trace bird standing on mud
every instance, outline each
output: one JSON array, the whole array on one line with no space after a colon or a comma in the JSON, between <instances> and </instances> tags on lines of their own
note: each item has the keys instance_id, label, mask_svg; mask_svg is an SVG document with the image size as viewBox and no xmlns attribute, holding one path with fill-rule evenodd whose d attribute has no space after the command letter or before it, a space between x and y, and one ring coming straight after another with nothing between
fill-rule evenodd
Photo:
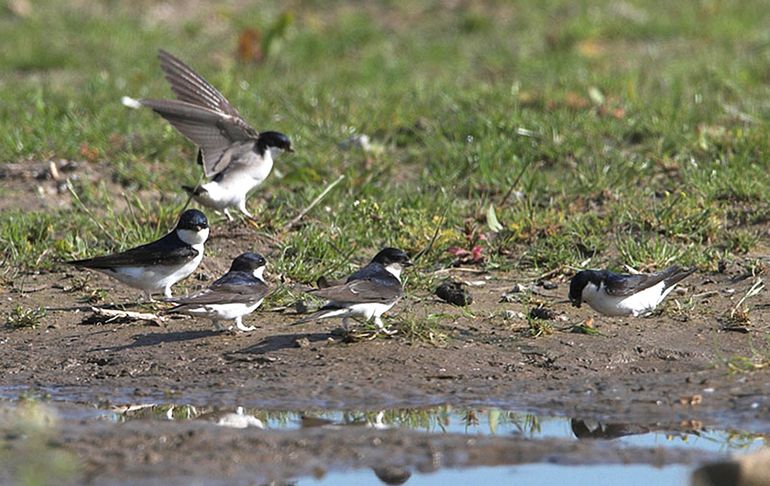
<instances>
[{"instance_id":1,"label":"bird standing on mud","mask_svg":"<svg viewBox=\"0 0 770 486\"><path fill-rule=\"evenodd\" d=\"M263 279L266 261L261 255L256 253L246 252L234 259L228 272L205 289L188 297L172 299L177 305L166 312L171 313L181 313L194 316L204 316L212 320L215 330L226 330L219 321L234 319L236 327L242 331L251 331L256 328L252 326L245 326L242 321L242 317L248 315L261 305L268 292L268 286Z\"/></svg>"},{"instance_id":2,"label":"bird standing on mud","mask_svg":"<svg viewBox=\"0 0 770 486\"><path fill-rule=\"evenodd\" d=\"M684 269L678 266L673 266L661 272L649 274L619 274L604 270L599 271L591 270L585 270L577 273L571 280L569 294L569 299L573 306L578 307L584 302L601 314L612 316L637 316L652 312L667 296L674 289L675 285L693 273L695 269Z\"/></svg>"},{"instance_id":3,"label":"bird standing on mud","mask_svg":"<svg viewBox=\"0 0 770 486\"><path fill-rule=\"evenodd\" d=\"M74 266L91 269L104 273L129 286L143 290L147 299L152 302L152 292L163 291L166 298L172 298L171 286L190 275L198 266L203 258L204 244L209 234L209 226L206 216L198 210L190 209L182 214L174 230L159 240L119 253L86 259L66 262Z\"/></svg>"},{"instance_id":4,"label":"bird standing on mud","mask_svg":"<svg viewBox=\"0 0 770 486\"><path fill-rule=\"evenodd\" d=\"M314 314L293 324L299 324L312 321L337 317L342 318L343 327L347 329L349 317L360 315L367 321L373 319L378 331L390 335L396 332L387 329L380 317L393 307L403 294L403 289L400 277L403 269L413 264L405 252L395 248L384 248L367 265L350 275L344 284L309 291L311 294L327 300L326 304Z\"/></svg>"},{"instance_id":5,"label":"bird standing on mud","mask_svg":"<svg viewBox=\"0 0 770 486\"><path fill-rule=\"evenodd\" d=\"M159 50L159 59L166 78L177 96L178 100L135 99L125 96L122 103L133 108L147 106L167 120L182 134L199 147L198 159L209 181L197 187L182 186L202 206L224 212L229 220L233 220L227 208L236 207L249 218L254 218L246 207L248 193L262 183L270 174L275 157L282 151L293 152L290 140L286 135L274 131L256 132L220 92L183 62L164 50Z\"/></svg>"}]
</instances>

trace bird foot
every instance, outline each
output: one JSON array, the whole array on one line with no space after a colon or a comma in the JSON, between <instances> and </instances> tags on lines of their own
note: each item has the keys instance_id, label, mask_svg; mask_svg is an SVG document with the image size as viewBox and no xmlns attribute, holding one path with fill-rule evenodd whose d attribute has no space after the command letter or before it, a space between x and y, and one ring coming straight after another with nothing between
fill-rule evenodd
<instances>
[{"instance_id":1,"label":"bird foot","mask_svg":"<svg viewBox=\"0 0 770 486\"><path fill-rule=\"evenodd\" d=\"M246 326L241 323L237 323L236 325L237 329L243 332L248 332L253 331L257 328L254 326Z\"/></svg>"}]
</instances>

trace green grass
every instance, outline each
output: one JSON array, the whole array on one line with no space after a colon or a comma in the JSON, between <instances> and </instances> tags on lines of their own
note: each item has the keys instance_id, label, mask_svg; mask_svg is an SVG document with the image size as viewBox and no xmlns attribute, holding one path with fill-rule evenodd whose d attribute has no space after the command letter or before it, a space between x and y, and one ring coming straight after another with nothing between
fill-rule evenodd
<instances>
[{"instance_id":1,"label":"green grass","mask_svg":"<svg viewBox=\"0 0 770 486\"><path fill-rule=\"evenodd\" d=\"M46 310L40 307L34 308L25 308L19 305L17 305L7 314L5 323L6 327L13 329L31 328L34 329L40 325L41 320L46 316Z\"/></svg>"},{"instance_id":2,"label":"green grass","mask_svg":"<svg viewBox=\"0 0 770 486\"><path fill-rule=\"evenodd\" d=\"M576 2L561 0L539 4L480 3L452 6L437 1L358 4L347 2L262 3L249 7L212 6L163 18L152 2L95 2L85 9L49 0L35 2L28 17L0 8L0 25L6 41L0 56L0 164L65 159L79 162L79 179L72 181L72 208L33 212L21 207L0 212L0 247L5 273L56 268L57 262L127 248L165 233L185 203L179 185L198 181L192 146L150 110L130 111L119 103L120 96L171 97L154 55L159 47L179 55L219 88L256 128L281 130L291 137L298 153L279 160L276 173L250 202L259 212L259 230L278 240L278 249L270 255L274 270L291 280L311 282L321 275L342 276L386 243L416 253L427 246L441 220L438 236L410 283L427 287L430 280L418 274L452 263L447 247L482 245L488 269L544 272L578 265L653 268L673 262L712 270L720 259L739 257L756 249L770 203L768 141L770 56L769 13L762 2ZM266 33L261 63L239 62L235 55L238 34L247 27ZM292 232L281 229L340 173L347 176ZM374 153L340 148L339 143L356 134L366 134L383 149ZM503 230L492 236L487 227L485 214L492 203ZM503 200L511 188L520 194Z\"/></svg>"}]
</instances>

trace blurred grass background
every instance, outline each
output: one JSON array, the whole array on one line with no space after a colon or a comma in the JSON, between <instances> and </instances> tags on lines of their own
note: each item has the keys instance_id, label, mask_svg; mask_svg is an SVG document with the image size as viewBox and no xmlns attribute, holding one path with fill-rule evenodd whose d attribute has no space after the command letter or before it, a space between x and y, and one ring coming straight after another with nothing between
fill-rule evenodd
<instances>
[{"instance_id":1,"label":"blurred grass background","mask_svg":"<svg viewBox=\"0 0 770 486\"><path fill-rule=\"evenodd\" d=\"M119 97L172 97L155 58L160 47L183 59L219 89L255 128L279 130L291 137L297 153L278 160L276 171L249 201L258 214L259 230L275 239L272 262L290 279L309 281L330 270L343 270L387 243L415 253L427 247L438 227L436 242L423 261L430 269L454 261L447 247L481 248L487 269L543 272L586 264L654 268L674 262L715 270L718 261L765 252L770 194L767 121L770 114L770 12L765 2L569 1L524 2L386 1L363 4L349 1L234 2L225 4L193 0L72 2L9 0L0 3L0 166L66 160L79 163L70 189L57 196L71 202L58 209L28 209L38 180L23 184L7 176L0 180L0 243L6 275L34 268L53 268L57 260L130 247L166 232L186 200L178 186L199 181L193 146L150 110L134 111L121 106ZM280 229L341 173L347 176L293 232ZM344 148L341 142L363 134L371 138L372 149ZM502 228L488 226L491 205ZM229 228L217 219L215 231L227 235Z\"/></svg>"}]
</instances>

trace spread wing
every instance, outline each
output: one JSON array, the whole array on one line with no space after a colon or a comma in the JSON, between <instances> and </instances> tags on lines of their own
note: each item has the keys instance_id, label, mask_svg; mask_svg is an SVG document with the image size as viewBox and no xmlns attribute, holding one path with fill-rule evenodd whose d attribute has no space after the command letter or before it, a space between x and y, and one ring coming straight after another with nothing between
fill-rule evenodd
<instances>
[{"instance_id":1,"label":"spread wing","mask_svg":"<svg viewBox=\"0 0 770 486\"><path fill-rule=\"evenodd\" d=\"M398 282L390 282L383 279L363 279L350 281L345 284L333 286L312 291L311 293L315 296L329 300L330 303L345 304L368 303L385 303L390 302L402 296L402 288Z\"/></svg>"},{"instance_id":2,"label":"spread wing","mask_svg":"<svg viewBox=\"0 0 770 486\"><path fill-rule=\"evenodd\" d=\"M128 250L124 252L87 259L67 262L76 266L95 269L107 269L136 266L155 265L181 265L195 258L199 252L191 246L181 244L175 245L171 243L171 237L176 238L176 234L172 233L158 241Z\"/></svg>"},{"instance_id":3,"label":"spread wing","mask_svg":"<svg viewBox=\"0 0 770 486\"><path fill-rule=\"evenodd\" d=\"M139 103L150 108L168 121L181 133L200 148L205 176L210 177L227 167L233 158L232 151L240 149L234 147L244 145L253 146L253 140L258 136L257 132L240 117L224 113L185 101L169 100L141 99Z\"/></svg>"},{"instance_id":4,"label":"spread wing","mask_svg":"<svg viewBox=\"0 0 770 486\"><path fill-rule=\"evenodd\" d=\"M615 296L628 296L654 286L664 281L666 287L670 287L691 274L694 270L686 270L677 266L673 266L661 272L650 274L622 275L620 274L608 273L605 280L606 290L607 294Z\"/></svg>"},{"instance_id":5,"label":"spread wing","mask_svg":"<svg viewBox=\"0 0 770 486\"><path fill-rule=\"evenodd\" d=\"M243 119L238 112L219 91L182 61L166 51L161 49L158 54L161 67L167 80L179 100L236 118L248 125Z\"/></svg>"},{"instance_id":6,"label":"spread wing","mask_svg":"<svg viewBox=\"0 0 770 486\"><path fill-rule=\"evenodd\" d=\"M196 307L214 304L231 304L235 303L252 304L264 299L268 292L268 288L266 284L260 281L255 281L254 283L246 285L229 283L219 284L215 283L203 290L186 298L174 299L178 305L170 310L172 312L192 307Z\"/></svg>"}]
</instances>

